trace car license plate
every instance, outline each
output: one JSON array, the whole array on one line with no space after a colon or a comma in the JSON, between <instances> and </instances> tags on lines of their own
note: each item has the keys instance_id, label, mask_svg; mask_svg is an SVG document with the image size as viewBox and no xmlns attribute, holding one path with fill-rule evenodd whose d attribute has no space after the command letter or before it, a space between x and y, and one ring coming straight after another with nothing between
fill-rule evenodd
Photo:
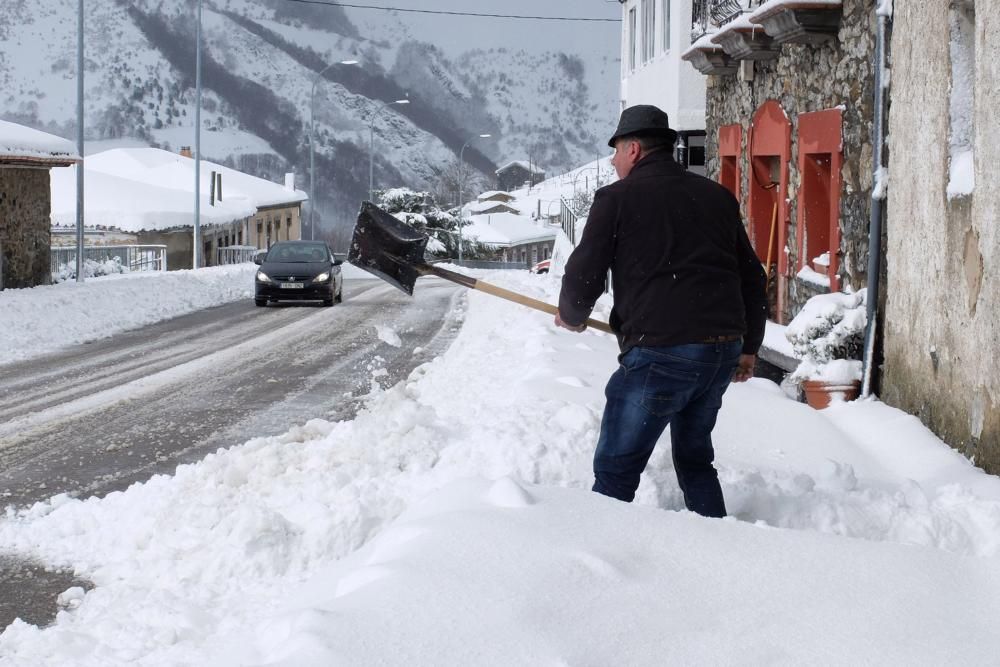
<instances>
[{"instance_id":1,"label":"car license plate","mask_svg":"<svg viewBox=\"0 0 1000 667\"><path fill-rule=\"evenodd\" d=\"M282 282L279 286L283 289L300 289L304 288L304 283L298 282Z\"/></svg>"}]
</instances>

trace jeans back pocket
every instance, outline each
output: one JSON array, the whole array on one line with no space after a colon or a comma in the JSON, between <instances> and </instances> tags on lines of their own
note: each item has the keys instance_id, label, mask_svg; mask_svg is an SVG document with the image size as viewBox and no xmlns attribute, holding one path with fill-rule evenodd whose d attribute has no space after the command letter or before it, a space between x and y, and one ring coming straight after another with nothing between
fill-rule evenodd
<instances>
[{"instance_id":1,"label":"jeans back pocket","mask_svg":"<svg viewBox=\"0 0 1000 667\"><path fill-rule=\"evenodd\" d=\"M641 405L653 415L660 417L666 417L683 409L699 386L700 376L699 371L693 368L682 368L677 366L660 363L651 363L647 369Z\"/></svg>"}]
</instances>

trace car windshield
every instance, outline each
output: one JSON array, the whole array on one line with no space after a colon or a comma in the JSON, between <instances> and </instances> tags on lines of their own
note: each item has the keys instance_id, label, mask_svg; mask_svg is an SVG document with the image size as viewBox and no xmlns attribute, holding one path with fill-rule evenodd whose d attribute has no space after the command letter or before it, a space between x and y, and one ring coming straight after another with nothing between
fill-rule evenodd
<instances>
[{"instance_id":1,"label":"car windshield","mask_svg":"<svg viewBox=\"0 0 1000 667\"><path fill-rule=\"evenodd\" d=\"M269 251L266 257L266 261L271 262L294 263L310 263L328 261L329 257L327 250L323 244L290 244L288 245L276 245Z\"/></svg>"}]
</instances>

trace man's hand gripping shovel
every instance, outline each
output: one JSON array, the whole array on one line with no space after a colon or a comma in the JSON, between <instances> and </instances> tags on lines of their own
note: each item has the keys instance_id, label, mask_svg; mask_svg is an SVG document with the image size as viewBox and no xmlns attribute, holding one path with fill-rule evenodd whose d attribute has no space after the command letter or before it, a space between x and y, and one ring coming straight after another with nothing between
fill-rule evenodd
<instances>
[{"instance_id":1,"label":"man's hand gripping shovel","mask_svg":"<svg viewBox=\"0 0 1000 667\"><path fill-rule=\"evenodd\" d=\"M416 279L423 275L433 275L469 288L483 292L553 315L558 315L558 307L456 272L447 270L427 263L424 257L428 237L390 215L370 202L364 202L358 216L348 256L349 261L412 296ZM613 333L608 323L588 318L586 326L608 333Z\"/></svg>"}]
</instances>

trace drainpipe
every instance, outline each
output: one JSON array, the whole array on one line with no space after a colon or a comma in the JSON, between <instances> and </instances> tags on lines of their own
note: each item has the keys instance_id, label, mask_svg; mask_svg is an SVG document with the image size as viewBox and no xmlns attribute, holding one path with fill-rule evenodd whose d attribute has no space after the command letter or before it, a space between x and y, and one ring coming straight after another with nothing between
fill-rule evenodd
<instances>
[{"instance_id":1,"label":"drainpipe","mask_svg":"<svg viewBox=\"0 0 1000 667\"><path fill-rule=\"evenodd\" d=\"M885 217L885 203L887 183L883 161L884 157L886 102L885 80L886 68L886 35L892 11L892 0L880 0L876 10L877 18L876 51L874 89L873 158L873 172L874 184L871 203L867 296L867 326L865 339L862 389L861 394L864 398L871 394L874 372L875 343L877 326L881 258L882 252L882 230Z\"/></svg>"}]
</instances>

